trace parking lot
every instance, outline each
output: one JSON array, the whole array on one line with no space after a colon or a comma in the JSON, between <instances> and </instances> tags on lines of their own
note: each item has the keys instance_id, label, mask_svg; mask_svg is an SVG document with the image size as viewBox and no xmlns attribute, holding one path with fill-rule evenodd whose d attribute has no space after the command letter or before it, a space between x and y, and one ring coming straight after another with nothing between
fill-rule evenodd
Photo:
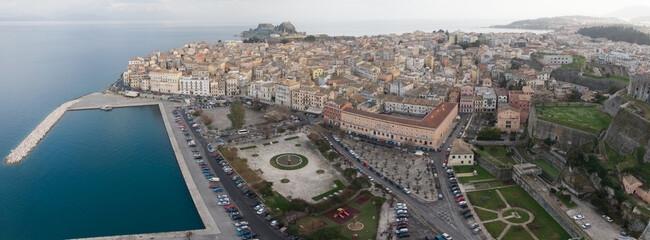
<instances>
[{"instance_id":1,"label":"parking lot","mask_svg":"<svg viewBox=\"0 0 650 240\"><path fill-rule=\"evenodd\" d=\"M610 223L605 220L595 209L589 207L590 204L581 201L581 200L574 198L573 201L577 202L577 206L566 211L567 215L573 217L577 215L583 215L585 219L574 220L580 225L588 223L592 226L584 230L593 238L604 239L616 239L617 237L621 237L620 233L622 230L619 226L614 223Z\"/></svg>"},{"instance_id":2,"label":"parking lot","mask_svg":"<svg viewBox=\"0 0 650 240\"><path fill-rule=\"evenodd\" d=\"M342 139L343 144L353 151L364 161L374 168L383 175L391 179L397 184L409 189L413 195L417 196L424 200L435 201L437 194L435 190L434 178L428 167L430 159L425 155L418 156L411 152L402 150L401 148L389 148L367 143L363 141L357 140L352 136L347 136Z\"/></svg>"}]
</instances>

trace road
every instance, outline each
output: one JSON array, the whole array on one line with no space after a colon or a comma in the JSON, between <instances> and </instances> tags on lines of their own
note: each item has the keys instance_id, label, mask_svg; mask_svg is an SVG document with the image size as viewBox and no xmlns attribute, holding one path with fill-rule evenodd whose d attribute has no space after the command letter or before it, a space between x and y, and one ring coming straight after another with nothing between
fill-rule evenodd
<instances>
[{"instance_id":1,"label":"road","mask_svg":"<svg viewBox=\"0 0 650 240\"><path fill-rule=\"evenodd\" d=\"M230 199L231 203L237 206L243 218L236 221L247 221L251 230L258 235L258 239L286 239L280 232L276 230L264 219L259 215L257 215L249 205L257 199L251 199L245 196L242 192L231 179L232 176L227 175L221 168L221 167L211 155L207 148L208 141L189 127L188 130L197 144L197 147L200 146L201 150L205 157L203 158L217 177L221 179L220 183ZM187 116L181 111L179 112L188 127L189 126ZM225 224L233 224L234 222L222 223L218 223L218 225ZM217 197L215 193L215 198Z\"/></svg>"},{"instance_id":2,"label":"road","mask_svg":"<svg viewBox=\"0 0 650 240\"><path fill-rule=\"evenodd\" d=\"M458 213L461 210L453 199L451 198L449 190L449 182L444 177L446 175L441 165L445 157L444 151L439 153L430 153L429 159L434 159L436 166L436 170L441 179L441 192L446 197L441 201L429 202L425 202L403 192L386 180L367 170L367 168L360 163L354 160L350 161L354 167L365 169L364 173L374 175L375 180L385 186L390 188L394 196L398 198L409 206L409 210L414 214L411 218L417 217L430 228L432 234L439 235L446 233L450 235L455 239L479 239L479 236L472 234L468 226L467 220L461 218ZM462 127L462 124L468 119L470 115L462 115L457 127L448 136L445 147L453 142ZM329 132L326 136L338 151L342 155L349 159L355 159L341 144L335 141Z\"/></svg>"}]
</instances>

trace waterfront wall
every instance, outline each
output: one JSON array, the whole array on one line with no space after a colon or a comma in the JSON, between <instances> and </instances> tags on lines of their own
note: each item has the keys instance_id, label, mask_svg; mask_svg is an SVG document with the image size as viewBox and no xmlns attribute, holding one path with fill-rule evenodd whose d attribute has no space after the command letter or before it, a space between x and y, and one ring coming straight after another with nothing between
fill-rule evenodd
<instances>
[{"instance_id":1,"label":"waterfront wall","mask_svg":"<svg viewBox=\"0 0 650 240\"><path fill-rule=\"evenodd\" d=\"M81 99L77 99L70 101L63 104L58 107L47 116L16 148L11 151L9 155L5 159L6 164L14 164L22 161L58 121L65 113L69 107L79 102Z\"/></svg>"}]
</instances>

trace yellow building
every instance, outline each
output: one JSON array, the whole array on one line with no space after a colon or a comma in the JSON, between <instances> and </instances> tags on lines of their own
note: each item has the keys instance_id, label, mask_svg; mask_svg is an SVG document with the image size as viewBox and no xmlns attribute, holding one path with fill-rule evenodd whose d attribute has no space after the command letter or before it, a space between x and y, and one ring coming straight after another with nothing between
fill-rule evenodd
<instances>
[{"instance_id":1,"label":"yellow building","mask_svg":"<svg viewBox=\"0 0 650 240\"><path fill-rule=\"evenodd\" d=\"M515 132L519 131L520 123L520 110L509 106L500 107L498 111L496 127L502 131L510 133L511 132Z\"/></svg>"},{"instance_id":2,"label":"yellow building","mask_svg":"<svg viewBox=\"0 0 650 240\"><path fill-rule=\"evenodd\" d=\"M316 79L321 76L324 72L325 71L321 68L315 68L317 69L312 69L312 74L311 72L312 78L312 79Z\"/></svg>"},{"instance_id":3,"label":"yellow building","mask_svg":"<svg viewBox=\"0 0 650 240\"><path fill-rule=\"evenodd\" d=\"M417 120L386 115L369 112L364 111L350 107L342 109L341 114L341 129L375 138L381 141L415 145L433 148L439 146L442 141L444 133L449 130L458 113L458 104L446 102L441 104L421 119Z\"/></svg>"}]
</instances>

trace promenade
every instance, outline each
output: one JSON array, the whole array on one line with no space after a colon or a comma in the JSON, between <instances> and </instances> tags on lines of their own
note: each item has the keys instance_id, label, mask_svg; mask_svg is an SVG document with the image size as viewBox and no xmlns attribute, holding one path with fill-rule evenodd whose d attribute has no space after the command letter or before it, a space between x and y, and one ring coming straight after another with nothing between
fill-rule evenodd
<instances>
[{"instance_id":1,"label":"promenade","mask_svg":"<svg viewBox=\"0 0 650 240\"><path fill-rule=\"evenodd\" d=\"M58 107L47 116L16 148L11 151L9 155L5 159L6 164L13 164L18 163L23 160L40 141L58 121L62 117L69 107L74 105L81 101L79 98L74 100L70 101L63 104Z\"/></svg>"}]
</instances>

